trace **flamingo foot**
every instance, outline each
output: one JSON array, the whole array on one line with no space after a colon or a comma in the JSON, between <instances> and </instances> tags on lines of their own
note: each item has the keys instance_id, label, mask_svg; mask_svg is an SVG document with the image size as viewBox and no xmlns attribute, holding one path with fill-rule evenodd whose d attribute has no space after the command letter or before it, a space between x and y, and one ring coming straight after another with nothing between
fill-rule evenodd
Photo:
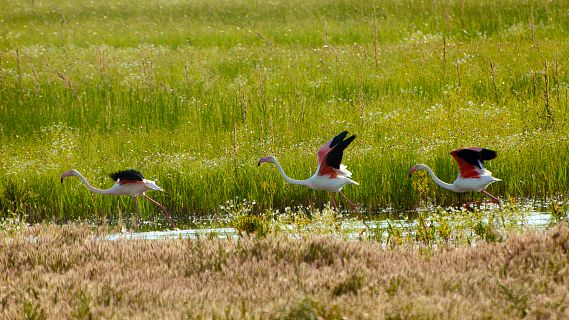
<instances>
[{"instance_id":1,"label":"flamingo foot","mask_svg":"<svg viewBox=\"0 0 569 320\"><path fill-rule=\"evenodd\" d=\"M362 233L369 229L369 227L360 211L357 208L343 193L339 192L348 202L350 205L352 209L358 216L364 225L365 227L365 229L360 233L360 237Z\"/></svg>"},{"instance_id":2,"label":"flamingo foot","mask_svg":"<svg viewBox=\"0 0 569 320\"><path fill-rule=\"evenodd\" d=\"M482 202L477 201L475 202L467 202L462 205L463 208L469 211L473 211L475 208L480 209L480 204L481 206Z\"/></svg>"},{"instance_id":3,"label":"flamingo foot","mask_svg":"<svg viewBox=\"0 0 569 320\"><path fill-rule=\"evenodd\" d=\"M486 201L467 202L462 205L462 207L469 211L473 211L474 209L475 208L480 209L481 205L483 205L491 203L496 204L500 207L501 203L500 201L496 199L492 199L490 202Z\"/></svg>"},{"instance_id":4,"label":"flamingo foot","mask_svg":"<svg viewBox=\"0 0 569 320\"><path fill-rule=\"evenodd\" d=\"M491 202L496 204L500 206L501 206L501 201L496 197L491 194L485 190L483 190L480 192L491 198Z\"/></svg>"},{"instance_id":5,"label":"flamingo foot","mask_svg":"<svg viewBox=\"0 0 569 320\"><path fill-rule=\"evenodd\" d=\"M167 210L165 206L153 199L146 195L147 194L142 193L143 196L150 201L156 205L162 210L164 214L171 226L171 227L175 229L176 227L176 226Z\"/></svg>"},{"instance_id":6,"label":"flamingo foot","mask_svg":"<svg viewBox=\"0 0 569 320\"><path fill-rule=\"evenodd\" d=\"M331 201L333 205L335 211L338 212L339 212L337 206L334 196L331 192L329 193Z\"/></svg>"}]
</instances>

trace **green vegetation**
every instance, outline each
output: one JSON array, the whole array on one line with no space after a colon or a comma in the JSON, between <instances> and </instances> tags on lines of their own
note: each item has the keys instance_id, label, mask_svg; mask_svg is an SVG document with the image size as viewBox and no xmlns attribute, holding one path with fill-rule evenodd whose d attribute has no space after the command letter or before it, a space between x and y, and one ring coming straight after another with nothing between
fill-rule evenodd
<instances>
[{"instance_id":1,"label":"green vegetation","mask_svg":"<svg viewBox=\"0 0 569 320\"><path fill-rule=\"evenodd\" d=\"M217 219L209 225L220 227L231 227L239 237L253 236L259 238L275 235L305 238L316 235L327 236L347 240L366 240L373 241L383 246L394 246L404 244L415 244L431 249L441 246L464 246L472 245L480 241L491 242L505 241L504 234L520 232L528 227L543 229L551 228L561 225L569 226L568 210L563 206L552 204L550 222L537 225L531 222L531 214L518 206L506 205L499 208L477 208L469 210L437 207L417 212L395 213L389 218L368 222L368 229L357 216L348 217L335 211L328 205L321 210L313 207L287 207L284 211L276 210L267 210L259 213L254 204L244 199L241 201L229 201L221 208L224 213L222 219ZM206 234L210 237L231 237L231 234L218 234L214 231ZM13 228L8 225L5 229Z\"/></svg>"},{"instance_id":2,"label":"green vegetation","mask_svg":"<svg viewBox=\"0 0 569 320\"><path fill-rule=\"evenodd\" d=\"M291 177L306 178L316 169L315 150L334 134L346 129L359 136L346 152L344 161L361 185L346 187L345 193L369 213L384 208L408 209L424 205L458 205L466 198L441 190L425 179L407 179L407 169L419 161L430 165L443 180L453 181L457 170L448 152L457 147L479 145L499 151L499 157L486 165L502 182L491 185L491 192L504 199L565 197L569 188L569 141L569 49L569 3L564 1L369 1L365 0L331 1L308 0L274 1L240 0L146 1L4 1L2 5L0 37L0 216L19 216L31 221L117 218L133 211L131 199L90 194L77 180L59 184L59 175L72 167L80 171L96 186L111 186L107 174L117 169L137 168L167 191L154 195L181 221L191 221L192 217L222 212L219 206L236 197L255 200L260 211L298 205L322 207L328 198L327 194L285 184L274 167L255 167L259 157L274 154ZM161 217L152 204L141 202L144 217ZM264 224L264 220L241 221L244 230ZM29 312L42 315L32 303ZM340 289L350 291L351 285L338 284Z\"/></svg>"}]
</instances>

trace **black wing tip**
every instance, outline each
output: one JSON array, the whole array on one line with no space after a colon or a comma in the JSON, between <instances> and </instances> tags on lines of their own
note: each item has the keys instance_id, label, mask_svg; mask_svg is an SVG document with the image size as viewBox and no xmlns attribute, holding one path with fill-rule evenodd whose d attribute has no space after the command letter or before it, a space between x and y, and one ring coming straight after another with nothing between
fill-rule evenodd
<instances>
[{"instance_id":1,"label":"black wing tip","mask_svg":"<svg viewBox=\"0 0 569 320\"><path fill-rule=\"evenodd\" d=\"M144 178L142 174L138 171L133 169L129 169L127 170L123 170L115 172L109 175L112 180L116 181L120 179L123 180L135 180L142 181Z\"/></svg>"},{"instance_id":2,"label":"black wing tip","mask_svg":"<svg viewBox=\"0 0 569 320\"><path fill-rule=\"evenodd\" d=\"M353 140L356 136L357 135L353 135L347 138L346 137L349 133L350 132L346 130L337 135L334 139L339 139L341 141L345 140L343 139L352 139Z\"/></svg>"},{"instance_id":3,"label":"black wing tip","mask_svg":"<svg viewBox=\"0 0 569 320\"><path fill-rule=\"evenodd\" d=\"M481 154L481 159L484 160L491 160L497 157L497 152L489 149L482 149Z\"/></svg>"},{"instance_id":4,"label":"black wing tip","mask_svg":"<svg viewBox=\"0 0 569 320\"><path fill-rule=\"evenodd\" d=\"M356 135L353 135L344 140L339 143L338 146L340 148L343 150L347 148L355 139L356 137Z\"/></svg>"},{"instance_id":5,"label":"black wing tip","mask_svg":"<svg viewBox=\"0 0 569 320\"><path fill-rule=\"evenodd\" d=\"M331 142L329 147L331 148L335 146L344 140L348 133L348 131L344 131L334 137Z\"/></svg>"},{"instance_id":6,"label":"black wing tip","mask_svg":"<svg viewBox=\"0 0 569 320\"><path fill-rule=\"evenodd\" d=\"M342 160L344 151L351 143L357 136L353 135L344 140L348 133L348 131L344 131L344 132L336 137L342 137L342 140L336 141L335 137L333 142L330 146L332 149L328 155L326 159L327 163L333 168L340 169L340 165Z\"/></svg>"},{"instance_id":7,"label":"black wing tip","mask_svg":"<svg viewBox=\"0 0 569 320\"><path fill-rule=\"evenodd\" d=\"M456 156L457 155L468 163L472 165L476 166L480 168L479 162L483 163L484 161L491 160L497 157L497 152L489 149L481 148L465 148L463 149L458 149L451 152L451 155L456 152Z\"/></svg>"},{"instance_id":8,"label":"black wing tip","mask_svg":"<svg viewBox=\"0 0 569 320\"><path fill-rule=\"evenodd\" d=\"M356 135L353 135L349 137L345 140L343 141L347 144L345 145L349 145L354 139L355 141Z\"/></svg>"},{"instance_id":9,"label":"black wing tip","mask_svg":"<svg viewBox=\"0 0 569 320\"><path fill-rule=\"evenodd\" d=\"M353 135L350 137L346 139L345 139L349 132L346 130L342 132L334 137L331 144L330 143L330 148L332 148L337 145L341 143L343 143L348 140L351 142L354 138L355 140L355 135Z\"/></svg>"}]
</instances>

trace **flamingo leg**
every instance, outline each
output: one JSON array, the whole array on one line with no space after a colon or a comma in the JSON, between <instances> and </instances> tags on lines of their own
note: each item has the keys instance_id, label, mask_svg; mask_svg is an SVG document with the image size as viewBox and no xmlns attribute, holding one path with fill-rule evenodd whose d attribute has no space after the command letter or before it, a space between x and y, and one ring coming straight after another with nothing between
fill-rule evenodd
<instances>
[{"instance_id":1,"label":"flamingo leg","mask_svg":"<svg viewBox=\"0 0 569 320\"><path fill-rule=\"evenodd\" d=\"M369 227L365 221L363 216L359 211L355 205L341 192L338 193L343 196L348 202L352 208L355 213L358 214L359 217L365 226L367 230Z\"/></svg>"},{"instance_id":2,"label":"flamingo leg","mask_svg":"<svg viewBox=\"0 0 569 320\"><path fill-rule=\"evenodd\" d=\"M483 190L480 192L492 199L492 201L490 202L500 205L501 203L501 201L496 197L491 194L485 190ZM463 207L469 210L471 210L473 205L481 206L479 205L483 203L484 202L468 202L464 204L463 203Z\"/></svg>"},{"instance_id":3,"label":"flamingo leg","mask_svg":"<svg viewBox=\"0 0 569 320\"><path fill-rule=\"evenodd\" d=\"M166 208L166 207L161 204L143 193L142 195L147 199L154 203L155 204L160 207L167 219L173 228L176 228L176 226Z\"/></svg>"},{"instance_id":4,"label":"flamingo leg","mask_svg":"<svg viewBox=\"0 0 569 320\"><path fill-rule=\"evenodd\" d=\"M462 207L469 211L473 210L473 205L480 207L481 202L475 201L471 201L473 202L467 202L462 205Z\"/></svg>"},{"instance_id":5,"label":"flamingo leg","mask_svg":"<svg viewBox=\"0 0 569 320\"><path fill-rule=\"evenodd\" d=\"M133 200L135 205L137 209L138 217L136 223L137 228L142 222L141 216L141 212L140 208L138 204L137 197L135 196L133 196Z\"/></svg>"},{"instance_id":6,"label":"flamingo leg","mask_svg":"<svg viewBox=\"0 0 569 320\"><path fill-rule=\"evenodd\" d=\"M491 198L493 203L495 203L499 205L501 204L500 200L496 197L491 194L485 190L483 190L480 192Z\"/></svg>"},{"instance_id":7,"label":"flamingo leg","mask_svg":"<svg viewBox=\"0 0 569 320\"><path fill-rule=\"evenodd\" d=\"M338 210L334 196L332 192L329 192L330 197L335 210L335 211L339 211Z\"/></svg>"}]
</instances>

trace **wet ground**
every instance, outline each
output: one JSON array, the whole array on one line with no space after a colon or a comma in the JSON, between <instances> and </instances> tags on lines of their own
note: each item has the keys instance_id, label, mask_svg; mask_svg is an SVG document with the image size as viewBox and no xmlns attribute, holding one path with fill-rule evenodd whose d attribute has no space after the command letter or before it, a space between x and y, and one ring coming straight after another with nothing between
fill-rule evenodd
<instances>
[{"instance_id":1,"label":"wet ground","mask_svg":"<svg viewBox=\"0 0 569 320\"><path fill-rule=\"evenodd\" d=\"M216 238L226 239L238 237L238 232L235 228L229 227L221 228L206 228L179 230L149 231L143 232L129 231L108 235L105 239L110 240L126 239L135 240L181 239ZM523 214L514 222L522 227L535 228L544 228L551 224L553 218L551 213L545 212L541 206L530 208L526 206L523 210ZM382 219L365 221L371 230L381 230L386 228L390 225L396 225L406 230L414 230L418 224L418 219ZM366 229L365 225L361 221L353 220L341 221L336 229L338 233L342 233L346 238L359 238ZM309 224L303 227L303 231L308 231L312 228L317 229L322 227L318 221L313 224ZM298 227L290 225L291 232L294 236L294 231ZM488 213L488 218L492 215ZM488 221L487 217L484 221ZM497 221L498 225L501 223Z\"/></svg>"}]
</instances>

